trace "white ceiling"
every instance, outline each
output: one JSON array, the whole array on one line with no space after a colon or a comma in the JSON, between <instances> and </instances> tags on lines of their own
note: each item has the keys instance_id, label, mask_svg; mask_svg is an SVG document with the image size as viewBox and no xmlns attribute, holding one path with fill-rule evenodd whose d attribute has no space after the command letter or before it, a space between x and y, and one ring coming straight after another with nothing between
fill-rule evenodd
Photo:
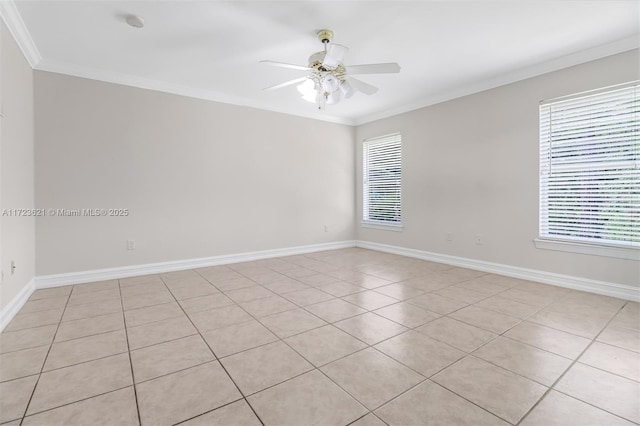
<instances>
[{"instance_id":1,"label":"white ceiling","mask_svg":"<svg viewBox=\"0 0 640 426\"><path fill-rule=\"evenodd\" d=\"M35 68L283 112L350 124L357 124L634 48L640 45L640 1L536 1L514 0L492 1L221 1L40 1L2 0L1 8L5 21ZM358 93L352 98L328 107L325 113L315 113L313 104L302 101L294 85L271 93L261 88L304 75L302 71L274 68L258 62L265 59L306 65L308 56L323 48L314 35L322 27L335 31L335 41L350 48L345 65L381 62L398 62L402 68L400 74L361 76L362 80L381 88L377 94L368 96ZM135 14L146 20L144 29L133 29L123 21L126 14Z\"/></svg>"}]
</instances>

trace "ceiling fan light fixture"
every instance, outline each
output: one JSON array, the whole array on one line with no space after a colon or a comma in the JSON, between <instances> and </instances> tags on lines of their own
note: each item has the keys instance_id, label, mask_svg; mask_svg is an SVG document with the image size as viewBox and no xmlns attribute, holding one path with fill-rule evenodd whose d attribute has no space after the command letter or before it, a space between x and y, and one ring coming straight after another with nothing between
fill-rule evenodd
<instances>
[{"instance_id":1,"label":"ceiling fan light fixture","mask_svg":"<svg viewBox=\"0 0 640 426\"><path fill-rule=\"evenodd\" d=\"M330 73L325 73L322 77L322 89L326 92L332 93L337 91L339 89L340 85L340 81L335 76Z\"/></svg>"},{"instance_id":2,"label":"ceiling fan light fixture","mask_svg":"<svg viewBox=\"0 0 640 426\"><path fill-rule=\"evenodd\" d=\"M354 90L352 86L350 85L348 81L344 80L340 86L340 90L344 96L344 97L348 99L349 98L354 94Z\"/></svg>"},{"instance_id":3,"label":"ceiling fan light fixture","mask_svg":"<svg viewBox=\"0 0 640 426\"><path fill-rule=\"evenodd\" d=\"M345 56L349 49L345 46L332 43L333 32L329 30L322 30L317 33L318 39L323 45L324 50L310 55L307 66L303 66L272 61L260 61L268 64L290 69L301 70L308 72L307 76L287 81L283 83L265 88L264 90L273 90L297 84L297 89L305 101L315 102L317 111L324 111L327 104L337 104L342 97L349 98L357 91L369 95L376 93L376 87L354 78L347 74L372 74L395 73L400 72L400 66L396 63L382 63L346 66L343 62Z\"/></svg>"},{"instance_id":4,"label":"ceiling fan light fixture","mask_svg":"<svg viewBox=\"0 0 640 426\"><path fill-rule=\"evenodd\" d=\"M314 82L310 79L308 79L296 87L304 100L312 103L316 102L317 93Z\"/></svg>"}]
</instances>

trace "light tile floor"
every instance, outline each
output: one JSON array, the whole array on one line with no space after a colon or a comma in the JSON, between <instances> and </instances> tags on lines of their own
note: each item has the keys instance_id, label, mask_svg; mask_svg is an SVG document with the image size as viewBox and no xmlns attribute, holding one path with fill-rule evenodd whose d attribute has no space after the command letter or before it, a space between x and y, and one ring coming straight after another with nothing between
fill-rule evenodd
<instances>
[{"instance_id":1,"label":"light tile floor","mask_svg":"<svg viewBox=\"0 0 640 426\"><path fill-rule=\"evenodd\" d=\"M0 336L0 423L7 425L298 425L581 425L627 425L640 423L640 308L638 303L409 258L354 248L94 283L37 290Z\"/></svg>"}]
</instances>

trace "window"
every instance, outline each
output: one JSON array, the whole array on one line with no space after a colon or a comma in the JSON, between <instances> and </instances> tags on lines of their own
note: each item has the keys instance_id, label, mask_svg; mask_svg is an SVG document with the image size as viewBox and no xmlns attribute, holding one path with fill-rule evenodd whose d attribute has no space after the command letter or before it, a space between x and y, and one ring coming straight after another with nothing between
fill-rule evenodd
<instances>
[{"instance_id":1,"label":"window","mask_svg":"<svg viewBox=\"0 0 640 426\"><path fill-rule=\"evenodd\" d=\"M367 140L363 142L363 225L379 225L400 228L401 222L401 134L395 134Z\"/></svg>"},{"instance_id":2,"label":"window","mask_svg":"<svg viewBox=\"0 0 640 426\"><path fill-rule=\"evenodd\" d=\"M638 82L543 102L540 106L540 238L572 243L634 249L630 258L637 258L640 244L640 86Z\"/></svg>"}]
</instances>

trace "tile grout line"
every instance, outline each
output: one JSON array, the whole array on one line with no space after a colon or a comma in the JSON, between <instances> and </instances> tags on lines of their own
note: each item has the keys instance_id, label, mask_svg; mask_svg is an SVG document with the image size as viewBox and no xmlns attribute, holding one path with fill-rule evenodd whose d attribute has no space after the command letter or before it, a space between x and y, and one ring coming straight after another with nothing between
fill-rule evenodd
<instances>
[{"instance_id":1,"label":"tile grout line","mask_svg":"<svg viewBox=\"0 0 640 426\"><path fill-rule=\"evenodd\" d=\"M445 369L453 365L469 356L473 356L472 353L481 347L486 345L495 340L511 329L522 323L525 319L518 318L520 321L511 327L503 332L499 334L497 333L493 333L497 335L479 347L470 352L462 351L466 354L464 356L450 364L442 368L424 380L411 387L403 392L392 399L386 402L379 407L375 408L374 410L370 410L370 413L374 414L374 411L389 403L394 400L398 398L424 383L425 381L429 381L451 392L461 398L465 400L490 414L508 422L507 420L502 418L496 414L482 407L462 396L456 393L451 390L444 387L438 383L431 380L430 377L433 377ZM449 314L454 313L469 306L475 306L475 304L492 297L500 293L490 295L473 303L454 311L440 317L448 317ZM381 343L384 341L388 340L406 333L406 331L400 334L387 338L380 342L376 343L377 344ZM411 367L406 366L405 364L400 361L395 359L396 358L390 357L401 364L406 367L414 371ZM531 314L530 316L534 315L540 310L544 309L551 304L555 303L555 301ZM378 349L373 346L368 346L382 353L383 355L390 356L390 355L385 354ZM509 370L505 370L530 380L532 379L527 378ZM509 315L503 314L505 313L497 312L500 314L512 317L512 318L516 318ZM448 346L450 346L445 342L441 342L436 339L435 340ZM415 331L416 326L415 328L410 328L410 330ZM374 311L368 310L368 312L376 313ZM509 288L504 290L501 293L510 289ZM540 399L540 400L544 397L545 393ZM452 285L456 286L461 283ZM504 367L496 366L499 368L503 368ZM451 285L446 287L447 288L451 287ZM428 294L433 292L423 293ZM457 300L456 298L452 300ZM488 310L494 312L496 311ZM423 374L417 372L421 375ZM547 389L551 389L550 387ZM447 296L440 296L443 297ZM466 280L469 281L471 280ZM467 281L462 281L465 282ZM420 296L415 296L418 297ZM429 337L431 336L426 336ZM458 348L453 348L456 349Z\"/></svg>"},{"instance_id":2,"label":"tile grout line","mask_svg":"<svg viewBox=\"0 0 640 426\"><path fill-rule=\"evenodd\" d=\"M66 304L68 297L62 296L59 296L46 299L41 299L30 301L25 302L24 306L20 309L21 314L36 314L40 312L46 311L53 310L63 309ZM38 309L34 310L30 310L23 312L21 312L30 303L45 301L56 299L62 299L62 297L66 299L65 303L60 306L49 307L45 307Z\"/></svg>"},{"instance_id":3,"label":"tile grout line","mask_svg":"<svg viewBox=\"0 0 640 426\"><path fill-rule=\"evenodd\" d=\"M507 336L504 336L505 333L516 327L525 321L531 316L535 315L537 312L531 314L527 317L508 329L503 332L499 334L493 333L497 335L481 345L477 348L470 352L467 352L465 356L451 364L448 366L451 366L463 359L471 356L480 360L488 363L513 374L524 378L547 388L547 390L543 394L530 409L520 420L517 424L523 420L526 416L547 394L552 388L560 379L573 365L577 360L588 348L595 340L597 336L587 345L581 354L573 360L570 359L546 350L529 344L512 339L516 342L545 352L554 355L559 356L565 359L571 360L572 362L554 382L553 384L548 386L533 379L494 363L478 357L475 355L473 353L485 346L495 341L500 337L503 337L509 339ZM502 418L496 414L491 412L488 410L483 408L459 394L450 389L449 389L438 383L434 382L435 383L451 392L468 401L497 417ZM434 377L437 373L436 373L429 377ZM615 315L609 320L612 321ZM549 306L556 302L554 302L546 306ZM502 419L510 423L512 423L504 419ZM541 310L547 307L539 309ZM472 304L468 306L473 306ZM440 371L444 370L444 368L441 370ZM606 326L602 329L606 328Z\"/></svg>"},{"instance_id":4,"label":"tile grout line","mask_svg":"<svg viewBox=\"0 0 640 426\"><path fill-rule=\"evenodd\" d=\"M224 404L218 407L200 414L194 416L180 421L176 423L172 424L172 426L177 426L185 424L185 423L198 418L206 415L213 412L224 408L244 400L244 397L238 399ZM264 426L260 419L258 419L261 423ZM179 371L183 371L185 370L181 370Z\"/></svg>"},{"instance_id":5,"label":"tile grout line","mask_svg":"<svg viewBox=\"0 0 640 426\"><path fill-rule=\"evenodd\" d=\"M245 312L249 315L256 321L268 330L272 332L278 340L284 344L297 354L309 364L313 368L296 375L285 380L274 384L263 389L258 390L249 396L259 393L271 388L295 379L303 375L313 371L317 371L324 376L353 399L362 405L365 409L369 410L367 414L372 413L365 405L329 377L322 371L320 367L316 367L311 361L306 358L290 345L286 341L285 339L292 337L314 330L327 326L332 324L325 321L321 318L311 312L307 311L303 306L299 306L295 309L302 309L312 315L324 322L325 324L283 338L272 331L257 317L245 310ZM346 355L338 359L344 358L353 354L364 350L370 347L366 342L362 342L367 346L364 348L353 353ZM257 348L253 347L240 352L241 353ZM257 347L261 347L276 342L269 342L268 343ZM254 412L255 414L255 411L247 399L247 402ZM227 371L227 375L231 376ZM238 305L241 309L243 308L239 305ZM356 338L359 342L361 340ZM335 359L331 362L337 361ZM337 299L337 297L331 296ZM279 315L277 313L273 315Z\"/></svg>"},{"instance_id":6,"label":"tile grout line","mask_svg":"<svg viewBox=\"0 0 640 426\"><path fill-rule=\"evenodd\" d=\"M547 390L534 404L521 418L516 425L517 426L521 424L523 420L527 418L530 414L546 397L552 390L559 392L595 408L606 412L620 418L624 418L603 408L594 405L586 401L584 401L578 398L555 389L556 386L562 379L573 367L578 361L588 350L600 335L611 323L614 319L624 308L629 302L625 302L609 320L606 325L602 328L590 342L554 382L549 386Z\"/></svg>"},{"instance_id":7,"label":"tile grout line","mask_svg":"<svg viewBox=\"0 0 640 426\"><path fill-rule=\"evenodd\" d=\"M115 329L97 332L90 334L65 340L54 342L59 344L62 343L72 342L78 340L90 337L97 336L110 333L113 333L124 329L124 326L122 329L118 328L119 329ZM69 364L71 365L75 365L80 364L85 362L85 361L74 364ZM59 367L48 371L50 371L55 370L64 367ZM12 351L11 352L7 352L7 353L18 352L16 351ZM45 345L41 345L39 346L43 346Z\"/></svg>"},{"instance_id":8,"label":"tile grout line","mask_svg":"<svg viewBox=\"0 0 640 426\"><path fill-rule=\"evenodd\" d=\"M271 388L285 383L310 372L317 371L344 392L369 411L361 417L363 417L373 412L358 399L328 376L325 372L321 370L322 366L318 367L288 343L286 339L296 336L327 326L332 326L340 329L331 323L324 320L306 309L302 306L298 306L298 309L302 309L306 312L322 320L325 324L283 338L272 332L279 340L302 358L313 368L294 376L255 392L252 395L259 393ZM349 335L367 346L364 348L331 361L330 363L345 358L354 354L365 350L371 347L368 343L362 341L354 336ZM246 312L250 315L259 323L264 327L271 331L267 326L260 321L260 318L253 316L250 312ZM341 299L335 296L331 296L335 299ZM244 351L252 350L256 348L251 348ZM325 301L320 301L318 303L322 303ZM368 309L365 313L369 313ZM357 421L357 419L350 423ZM306 306L311 306L311 304Z\"/></svg>"},{"instance_id":9,"label":"tile grout line","mask_svg":"<svg viewBox=\"0 0 640 426\"><path fill-rule=\"evenodd\" d=\"M50 372L57 371L67 368L76 366L89 363L93 361L103 360L104 359L115 356L125 354L126 351L116 353L102 356L88 360L75 363L47 370L43 370L41 374L45 374ZM4 383L15 380L17 380L36 375L37 374L31 374L14 379L5 381ZM118 331L120 330L115 330ZM90 337L92 336L87 336ZM63 343L65 342L60 342Z\"/></svg>"},{"instance_id":10,"label":"tile grout line","mask_svg":"<svg viewBox=\"0 0 640 426\"><path fill-rule=\"evenodd\" d=\"M571 358L566 357L552 352L542 348L539 348L533 345L510 338L504 334L507 333L516 327L517 327L541 310L546 308L542 308L536 312L531 314L524 318L516 318L521 321L510 327L501 333L493 333L497 335L481 345L468 353L470 355L482 348L495 341L500 337L508 339L524 345L528 347L531 347L545 352L554 355L570 360ZM547 387L547 386L534 380L500 366L491 362L478 357L474 355L474 357L478 358L484 361L492 364L498 367L506 370L526 378ZM463 324L472 325L462 321L458 320L455 318L451 318L453 319L465 323ZM474 305L468 305L471 306L476 306ZM448 317L449 314L445 315Z\"/></svg>"},{"instance_id":11,"label":"tile grout line","mask_svg":"<svg viewBox=\"0 0 640 426\"><path fill-rule=\"evenodd\" d=\"M227 370L207 341L204 337L199 329L193 322L182 306L178 302L178 305L191 324L197 332L197 334L207 347L227 376L236 388L242 397L245 402L250 408L256 417L260 422L264 426L264 423L247 399L247 398L237 384L231 375ZM205 412L191 418L195 418L216 410L222 407L217 407L213 409ZM170 289L169 291L174 298L173 292ZM164 279L159 275L161 280L164 282ZM210 284L216 288L213 284Z\"/></svg>"},{"instance_id":12,"label":"tile grout line","mask_svg":"<svg viewBox=\"0 0 640 426\"><path fill-rule=\"evenodd\" d=\"M505 368L489 362L472 354L473 353L469 353L453 363L446 368L451 367L461 361L470 357L477 359L477 360L489 363L494 366L512 374L530 381L538 385L545 387L547 391L551 388L533 380L518 373L512 371ZM477 403L460 394L440 383L432 379L432 382L463 399L473 404L486 411L494 416L499 418L503 420L509 424L513 425L513 423L505 418L501 417L499 414L491 412L490 410L481 406ZM433 377L443 371L443 369L430 377ZM546 392L540 397L541 400L546 393Z\"/></svg>"},{"instance_id":13,"label":"tile grout line","mask_svg":"<svg viewBox=\"0 0 640 426\"><path fill-rule=\"evenodd\" d=\"M43 324L35 326L22 329L14 330L3 330L0 334L5 335L21 332L25 331L26 330L30 330L38 328L50 327L51 326L56 325L56 323L50 323L48 324ZM45 346L43 345L36 345L39 346ZM28 348L23 348L26 349L30 349ZM8 351L11 352L15 352L13 351ZM62 308L58 308L56 309L60 309ZM8 352L4 352L2 353L6 353ZM41 312L43 311L38 311Z\"/></svg>"},{"instance_id":14,"label":"tile grout line","mask_svg":"<svg viewBox=\"0 0 640 426\"><path fill-rule=\"evenodd\" d=\"M634 382L640 384L640 380L630 378L614 372L595 366L578 361L578 363L582 364L583 365L599 371L604 372L622 379ZM593 343L601 343L594 340ZM590 344L589 347L591 346Z\"/></svg>"},{"instance_id":15,"label":"tile grout line","mask_svg":"<svg viewBox=\"0 0 640 426\"><path fill-rule=\"evenodd\" d=\"M325 364L321 366L317 366L314 364L286 342L283 339L283 343L286 345L304 359L312 366L314 367L313 369L294 377L288 379L284 381L271 386L272 387L285 383L296 378L302 375L313 371L317 371L321 374L337 387L348 395L355 401L362 405L368 411L366 415L373 412L365 404L336 382L323 371L322 368L332 363L343 359L356 354L372 347L367 346L354 352L340 357ZM258 392L262 392L264 389Z\"/></svg>"},{"instance_id":16,"label":"tile grout line","mask_svg":"<svg viewBox=\"0 0 640 426\"><path fill-rule=\"evenodd\" d=\"M173 317L169 317L158 320L155 320L136 325L134 325L127 328L135 328L143 326L150 324L154 324L163 321L171 319L178 318L178 316L171 316ZM150 305L142 308L138 308L138 309L142 309L160 306L163 305L167 305L175 303L177 304L180 302L168 302L163 304L155 305ZM128 310L126 311L122 311L123 313L130 312L133 310ZM126 322L126 315L125 317L125 324ZM94 318L96 317L91 317ZM126 328L126 323L125 326Z\"/></svg>"},{"instance_id":17,"label":"tile grout line","mask_svg":"<svg viewBox=\"0 0 640 426\"><path fill-rule=\"evenodd\" d=\"M49 309L41 311L34 312L22 314L18 313L12 320L5 328L2 332L3 334L6 333L16 332L30 329L42 327L50 325L58 325L61 321L47 323L34 326L26 327L13 330L9 330L7 329L11 324L19 315L40 314L43 312L51 311L55 311L62 310L64 313L64 307L62 308L57 308Z\"/></svg>"},{"instance_id":18,"label":"tile grout line","mask_svg":"<svg viewBox=\"0 0 640 426\"><path fill-rule=\"evenodd\" d=\"M342 319L331 323L327 321L324 322L328 323L322 326L304 331L300 333L295 334L286 338L280 338L280 336L277 336L282 342L304 359L312 366L315 368L296 376L290 378L284 381L271 386L270 387L273 387L294 379L302 375L310 372L316 370L349 396L362 405L362 406L369 411L364 415L359 418L361 418L369 414L370 414L378 418L374 413L374 410L381 407L373 409L369 409L365 404L336 382L323 371L322 368L327 365L358 353L370 348L377 351L381 353L378 349L368 343L363 341L357 337L352 335L346 331L336 326L335 323L341 321L345 319ZM286 339L320 328L324 327L326 326L332 326L361 342L365 344L366 347L340 357L322 365L323 366L317 366L299 352L286 341ZM419 375L419 376L424 377L422 374L412 369L394 358L390 358ZM363 308L366 312L347 318L346 319L355 318L355 317L369 313L375 313L371 310ZM412 329L407 328L407 330L383 340L387 340L405 333ZM410 388L411 389L419 385L429 379L426 378ZM316 316L313 312L308 311L305 306L301 308L313 315ZM332 296L335 298L333 299L344 300L337 296ZM269 388L268 387L255 393L261 392ZM349 423L351 424L360 419L357 419ZM258 318L255 319L264 326L259 320ZM380 406L385 404L390 401L387 401ZM383 353L383 355L388 357L389 356ZM316 303L323 303L322 301ZM383 341L375 343L377 344ZM351 303L346 301L344 302ZM310 304L309 306L314 305ZM399 303L399 301L395 303ZM383 423L387 424L386 422Z\"/></svg>"},{"instance_id":19,"label":"tile grout line","mask_svg":"<svg viewBox=\"0 0 640 426\"><path fill-rule=\"evenodd\" d=\"M42 377L44 368L46 364L47 360L55 342L55 339L59 329L61 322L63 316L67 306L73 290L72 286L67 297L67 301L62 309L62 312L52 339L47 352L44 359L37 379L28 401L25 408L24 412L20 420L20 426L23 423L33 399L34 395Z\"/></svg>"},{"instance_id":20,"label":"tile grout line","mask_svg":"<svg viewBox=\"0 0 640 426\"><path fill-rule=\"evenodd\" d=\"M133 365L130 346L125 313L124 302L122 296L122 288L119 278L117 281L118 285L118 289L120 294L120 299L122 310L122 316L124 327L125 335L127 346L127 353L129 360L133 391L134 389L134 398L136 406L136 412L139 425L142 425L140 412L138 400L137 389L134 370L133 369Z\"/></svg>"},{"instance_id":21,"label":"tile grout line","mask_svg":"<svg viewBox=\"0 0 640 426\"><path fill-rule=\"evenodd\" d=\"M519 319L520 321L508 329L501 333L496 333L476 326L465 322L453 317L449 317L450 314L457 312L470 306L475 306L475 304L470 304L462 308L453 311L441 316L441 318L444 317L455 320L472 327L479 328L480 330L487 331L497 335L493 338L484 343L469 353L473 352L485 346L495 340L499 337L502 336L506 338L510 338L508 336L504 336L505 333L516 327L520 325L524 322L529 322L539 326L548 328L557 331L569 334L578 337L589 340L589 338L565 331L557 328L542 324L537 323L529 320L529 319L550 306L555 303L561 300L559 297L558 299L542 307L537 311L531 314L524 318L520 318L510 315L499 312L494 311L490 309L480 307L478 308L484 309L504 315L509 316L515 319ZM555 355L561 356L565 358L570 359L562 355L556 354L552 352L547 350L515 339L510 339L515 341ZM445 343L435 337L427 336L444 343ZM477 301L477 303L487 299L487 298ZM567 296L570 292L570 291L565 293ZM494 296L489 296L489 298Z\"/></svg>"},{"instance_id":22,"label":"tile grout line","mask_svg":"<svg viewBox=\"0 0 640 426\"><path fill-rule=\"evenodd\" d=\"M429 382L441 387L455 395L465 400L471 404L496 417L506 421L507 420L472 401L435 381L431 379L441 372L466 358L472 354L465 352L465 355L440 369L427 377L422 374L423 373L416 372L426 378L424 380L412 386L388 401L387 401L374 409L377 410L397 399L426 382ZM406 367L412 369L400 361L372 346L372 348L400 363Z\"/></svg>"},{"instance_id":23,"label":"tile grout line","mask_svg":"<svg viewBox=\"0 0 640 426\"><path fill-rule=\"evenodd\" d=\"M389 423L388 423L371 411L370 411L366 414L365 414L357 419L347 424L346 426L351 426L355 425L355 423L363 419L367 416L370 415L377 419L378 420L383 424L389 426Z\"/></svg>"},{"instance_id":24,"label":"tile grout line","mask_svg":"<svg viewBox=\"0 0 640 426\"><path fill-rule=\"evenodd\" d=\"M592 343L596 342L597 337L609 326L610 322L614 320L616 315L623 309L626 304L626 302L610 319L607 323L595 337L589 338L564 331L556 328L541 324L536 323L532 321L528 321L530 317L547 308L542 308L537 312L531 314L512 327L497 335L497 337L490 340L480 346L469 353L470 355L501 337L515 342L544 352L553 355L572 361L576 360L581 356L584 351L590 347ZM529 343L520 341L505 334L522 324L524 322L529 322L538 326L547 328L582 338L586 340L591 340L585 348L576 358L572 358L558 354L546 349L538 347ZM476 356L478 358L484 361L506 370L511 371L492 362ZM551 387L527 377L512 371L512 372L547 387ZM567 369L573 365L572 362ZM556 303L559 299L551 304ZM616 347L618 346L612 345L610 345Z\"/></svg>"},{"instance_id":25,"label":"tile grout line","mask_svg":"<svg viewBox=\"0 0 640 426\"><path fill-rule=\"evenodd\" d=\"M438 386L447 391L466 401L472 405L486 412L495 417L504 421L509 424L512 424L505 419L472 401L437 382L431 379L433 377L441 372L446 369L454 365L462 360L468 356L468 354L463 357L444 367L424 380L417 384L411 387L395 397L379 406L375 410L380 409L387 405L426 382L430 382L434 385Z\"/></svg>"},{"instance_id":26,"label":"tile grout line","mask_svg":"<svg viewBox=\"0 0 640 426\"><path fill-rule=\"evenodd\" d=\"M104 392L94 395L82 398L78 400L69 402L50 408L45 409L31 414L24 417L31 417L39 414L44 413L75 404L81 402L89 400L94 398L123 390L133 386L131 384L126 386ZM7 423L2 423L3 426Z\"/></svg>"}]
</instances>

